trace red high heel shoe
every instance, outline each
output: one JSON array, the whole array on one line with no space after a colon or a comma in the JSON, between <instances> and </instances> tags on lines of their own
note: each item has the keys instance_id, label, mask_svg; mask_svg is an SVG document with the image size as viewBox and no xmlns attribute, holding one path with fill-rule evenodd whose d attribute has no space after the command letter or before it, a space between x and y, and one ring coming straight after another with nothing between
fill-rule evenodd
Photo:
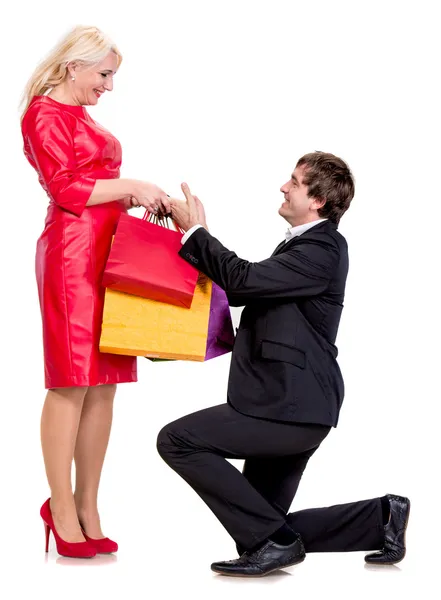
<instances>
[{"instance_id":1,"label":"red high heel shoe","mask_svg":"<svg viewBox=\"0 0 441 600\"><path fill-rule=\"evenodd\" d=\"M50 507L50 497L42 506L40 510L40 514L44 522L45 528L46 540L45 551L48 553L50 532L51 530L55 539L58 553L63 556L78 558L91 558L97 555L97 551L88 541L72 543L64 541L58 534L55 528Z\"/></svg>"},{"instance_id":2,"label":"red high heel shoe","mask_svg":"<svg viewBox=\"0 0 441 600\"><path fill-rule=\"evenodd\" d=\"M100 554L109 554L117 552L118 548L118 544L114 541L106 537L106 538L97 539L91 538L87 535L83 529L82 531L85 538L90 545L95 548L96 552Z\"/></svg>"}]
</instances>

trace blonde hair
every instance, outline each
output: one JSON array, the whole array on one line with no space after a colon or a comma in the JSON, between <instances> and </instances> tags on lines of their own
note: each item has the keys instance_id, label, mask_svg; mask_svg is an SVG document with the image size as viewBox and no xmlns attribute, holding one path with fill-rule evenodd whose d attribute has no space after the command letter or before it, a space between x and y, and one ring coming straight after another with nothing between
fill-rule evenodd
<instances>
[{"instance_id":1,"label":"blonde hair","mask_svg":"<svg viewBox=\"0 0 441 600\"><path fill-rule=\"evenodd\" d=\"M92 65L101 62L112 50L118 58L117 67L121 64L122 56L114 43L102 32L97 27L83 26L75 26L54 48L47 57L37 67L28 81L24 90L20 106L25 105L20 118L22 119L31 101L34 96L42 95L63 82L68 71L67 66L69 62L76 61L86 65Z\"/></svg>"}]
</instances>

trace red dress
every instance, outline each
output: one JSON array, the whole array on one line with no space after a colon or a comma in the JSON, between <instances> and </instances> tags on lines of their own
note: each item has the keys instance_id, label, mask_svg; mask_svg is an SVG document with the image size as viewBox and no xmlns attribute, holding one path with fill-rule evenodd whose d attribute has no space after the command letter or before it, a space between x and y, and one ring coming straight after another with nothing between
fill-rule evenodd
<instances>
[{"instance_id":1,"label":"red dress","mask_svg":"<svg viewBox=\"0 0 441 600\"><path fill-rule=\"evenodd\" d=\"M97 179L118 179L121 162L121 147L118 140L91 118L84 107L65 105L46 96L35 96L21 122L25 155L38 174L40 183L50 198L44 230L37 243L36 260L36 273L43 328L46 388L88 386L137 381L136 357L99 353L99 345L104 299L104 291L101 281L111 242L120 214L127 211L121 202L112 202L95 206L85 207Z\"/></svg>"}]
</instances>

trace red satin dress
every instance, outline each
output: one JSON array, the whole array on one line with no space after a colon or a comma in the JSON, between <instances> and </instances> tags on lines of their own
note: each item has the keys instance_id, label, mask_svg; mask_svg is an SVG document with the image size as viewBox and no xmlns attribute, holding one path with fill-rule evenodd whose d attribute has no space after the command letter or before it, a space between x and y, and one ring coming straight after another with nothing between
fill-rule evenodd
<instances>
[{"instance_id":1,"label":"red satin dress","mask_svg":"<svg viewBox=\"0 0 441 600\"><path fill-rule=\"evenodd\" d=\"M22 130L25 156L38 173L40 183L47 193L50 199L44 230L37 243L36 260L36 273L43 328L46 388L89 386L137 381L137 358L98 352L105 291L101 284L102 276L119 215L127 209L118 201L95 206L85 206L97 180L118 178L121 161L121 146L117 139L92 119L84 107L66 105L46 96L34 96L22 122Z\"/></svg>"}]
</instances>

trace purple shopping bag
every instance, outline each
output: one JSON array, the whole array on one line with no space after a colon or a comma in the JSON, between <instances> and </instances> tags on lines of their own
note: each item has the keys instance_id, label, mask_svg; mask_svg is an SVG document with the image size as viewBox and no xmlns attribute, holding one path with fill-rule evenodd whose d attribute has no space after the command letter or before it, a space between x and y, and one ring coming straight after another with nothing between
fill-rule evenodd
<instances>
[{"instance_id":1,"label":"purple shopping bag","mask_svg":"<svg viewBox=\"0 0 441 600\"><path fill-rule=\"evenodd\" d=\"M234 333L228 301L225 291L221 289L218 285L212 282L212 293L209 318L207 342L205 361L209 360L218 356L231 352L234 342Z\"/></svg>"}]
</instances>

